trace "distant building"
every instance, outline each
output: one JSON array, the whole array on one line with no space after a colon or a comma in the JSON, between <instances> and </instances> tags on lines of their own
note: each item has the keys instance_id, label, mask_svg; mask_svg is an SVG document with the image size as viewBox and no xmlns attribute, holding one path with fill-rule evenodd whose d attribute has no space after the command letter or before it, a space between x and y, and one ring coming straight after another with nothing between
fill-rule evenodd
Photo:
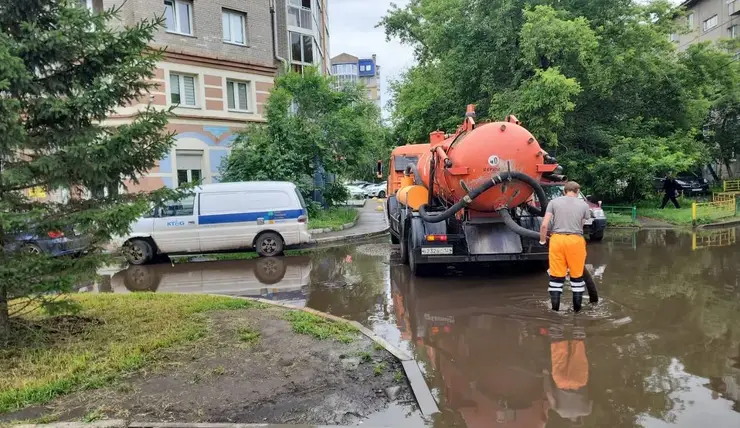
<instances>
[{"instance_id":1,"label":"distant building","mask_svg":"<svg viewBox=\"0 0 740 428\"><path fill-rule=\"evenodd\" d=\"M692 44L707 41L716 41L723 38L731 38L740 37L740 0L686 0L680 5L687 10L686 17L677 18L688 27L688 32L684 34L677 33L671 34L671 40L675 42L679 50L685 50Z\"/></svg>"},{"instance_id":2,"label":"distant building","mask_svg":"<svg viewBox=\"0 0 740 428\"><path fill-rule=\"evenodd\" d=\"M374 102L382 109L380 79L380 66L376 63L377 57L374 53L371 58L361 58L345 53L343 53L331 59L331 73L337 80L339 84L350 83L361 84L366 87L368 98Z\"/></svg>"},{"instance_id":3,"label":"distant building","mask_svg":"<svg viewBox=\"0 0 740 428\"><path fill-rule=\"evenodd\" d=\"M316 66L322 74L329 74L330 68L328 13L328 0L270 0L274 2L277 18L278 57L287 61L292 70L300 72L307 66Z\"/></svg>"},{"instance_id":4,"label":"distant building","mask_svg":"<svg viewBox=\"0 0 740 428\"><path fill-rule=\"evenodd\" d=\"M223 159L228 155L237 131L244 129L247 123L265 123L264 107L277 74L282 72L284 64L299 72L306 66L316 66L324 75L330 72L327 0L80 0L80 5L96 12L120 6L119 22L112 24L132 26L143 19L150 19L156 15L165 16L164 27L158 31L150 45L155 48L166 48L163 57L157 64L152 82L157 85L149 96L135 101L109 115L106 123L114 126L131 122L135 114L149 103L158 108L176 107L166 130L175 133L175 146L152 170L140 176L138 186L128 182L129 190L153 190L163 187L175 187L190 182L214 183L220 180L219 168Z\"/></svg>"}]
</instances>

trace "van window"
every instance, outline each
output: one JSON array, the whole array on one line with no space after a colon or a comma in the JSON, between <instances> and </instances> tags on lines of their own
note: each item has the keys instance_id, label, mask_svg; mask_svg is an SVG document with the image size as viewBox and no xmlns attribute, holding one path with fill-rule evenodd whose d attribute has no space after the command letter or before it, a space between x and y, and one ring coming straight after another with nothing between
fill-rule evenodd
<instances>
[{"instance_id":1,"label":"van window","mask_svg":"<svg viewBox=\"0 0 740 428\"><path fill-rule=\"evenodd\" d=\"M163 217L186 216L193 215L194 211L194 206L195 196L190 196L186 197L179 201L170 201L166 202L161 215Z\"/></svg>"},{"instance_id":2,"label":"van window","mask_svg":"<svg viewBox=\"0 0 740 428\"><path fill-rule=\"evenodd\" d=\"M295 191L297 195L299 201L302 208L304 209L306 208L306 204L304 199L302 195L299 190L299 189L296 188Z\"/></svg>"},{"instance_id":3,"label":"van window","mask_svg":"<svg viewBox=\"0 0 740 428\"><path fill-rule=\"evenodd\" d=\"M289 194L283 191L256 191L252 192L246 192L248 211L269 211L290 209L296 206L290 202L294 201L289 195Z\"/></svg>"}]
</instances>

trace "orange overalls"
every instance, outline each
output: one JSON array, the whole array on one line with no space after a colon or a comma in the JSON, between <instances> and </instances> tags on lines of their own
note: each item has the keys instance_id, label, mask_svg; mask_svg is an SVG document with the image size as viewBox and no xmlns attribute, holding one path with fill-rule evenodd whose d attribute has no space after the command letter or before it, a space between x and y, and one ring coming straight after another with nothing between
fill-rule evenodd
<instances>
[{"instance_id":1,"label":"orange overalls","mask_svg":"<svg viewBox=\"0 0 740 428\"><path fill-rule=\"evenodd\" d=\"M548 290L550 293L553 310L559 310L560 300L566 278L570 274L571 289L574 294L574 310L579 311L581 307L582 296L586 289L586 284L584 278L584 273L586 257L586 243L583 235L569 234L553 234L550 239L549 246L549 273L550 277Z\"/></svg>"},{"instance_id":2,"label":"orange overalls","mask_svg":"<svg viewBox=\"0 0 740 428\"><path fill-rule=\"evenodd\" d=\"M546 393L552 409L556 411L561 417L573 420L590 414L592 405L588 398L587 387L589 376L589 365L586 353L585 342L585 330L581 327L575 327L569 340L564 337L562 327L554 326L549 329L551 357L551 382L546 383Z\"/></svg>"}]
</instances>

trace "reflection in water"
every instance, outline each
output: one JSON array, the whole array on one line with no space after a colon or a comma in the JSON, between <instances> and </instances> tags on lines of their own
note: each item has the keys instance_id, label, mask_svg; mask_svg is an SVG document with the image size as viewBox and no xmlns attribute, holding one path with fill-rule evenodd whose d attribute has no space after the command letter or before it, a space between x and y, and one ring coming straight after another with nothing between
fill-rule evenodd
<instances>
[{"instance_id":1,"label":"reflection in water","mask_svg":"<svg viewBox=\"0 0 740 428\"><path fill-rule=\"evenodd\" d=\"M287 300L304 299L310 276L312 262L309 257L292 257L288 258L262 258L254 260L185 263L172 265L168 264L132 266L114 275L111 280L112 291L119 292L126 290L132 292L203 293L261 297L273 300Z\"/></svg>"},{"instance_id":2,"label":"reflection in water","mask_svg":"<svg viewBox=\"0 0 740 428\"><path fill-rule=\"evenodd\" d=\"M407 267L399 264L388 243L328 249L309 258L287 258L270 270L256 261L199 263L125 270L112 278L114 292L125 289L259 295L271 290L301 290L294 294L274 294L273 298L290 300L363 323L390 342L415 356L443 412L426 423L436 428L541 427L693 427L711 423L712 428L740 427L740 265L737 261L740 247L726 239L737 232L712 232L707 239L697 237L697 242L722 245L695 245L692 233L666 230L611 231L602 243L589 245L587 262L604 300L595 307L587 307L582 314L550 312L548 294L542 286L545 273L501 274L494 267L473 272L451 269L439 278L413 278ZM390 426L416 426L408 420L390 420Z\"/></svg>"}]
</instances>

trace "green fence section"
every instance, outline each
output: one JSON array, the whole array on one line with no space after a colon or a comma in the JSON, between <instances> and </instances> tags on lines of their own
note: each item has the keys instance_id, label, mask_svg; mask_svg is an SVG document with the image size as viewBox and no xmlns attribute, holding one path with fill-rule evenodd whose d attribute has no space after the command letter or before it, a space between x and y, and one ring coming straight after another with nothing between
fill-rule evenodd
<instances>
[{"instance_id":1,"label":"green fence section","mask_svg":"<svg viewBox=\"0 0 740 428\"><path fill-rule=\"evenodd\" d=\"M637 217L637 208L634 206L602 206L601 208L607 213L612 213L630 216L633 221L635 221Z\"/></svg>"}]
</instances>

